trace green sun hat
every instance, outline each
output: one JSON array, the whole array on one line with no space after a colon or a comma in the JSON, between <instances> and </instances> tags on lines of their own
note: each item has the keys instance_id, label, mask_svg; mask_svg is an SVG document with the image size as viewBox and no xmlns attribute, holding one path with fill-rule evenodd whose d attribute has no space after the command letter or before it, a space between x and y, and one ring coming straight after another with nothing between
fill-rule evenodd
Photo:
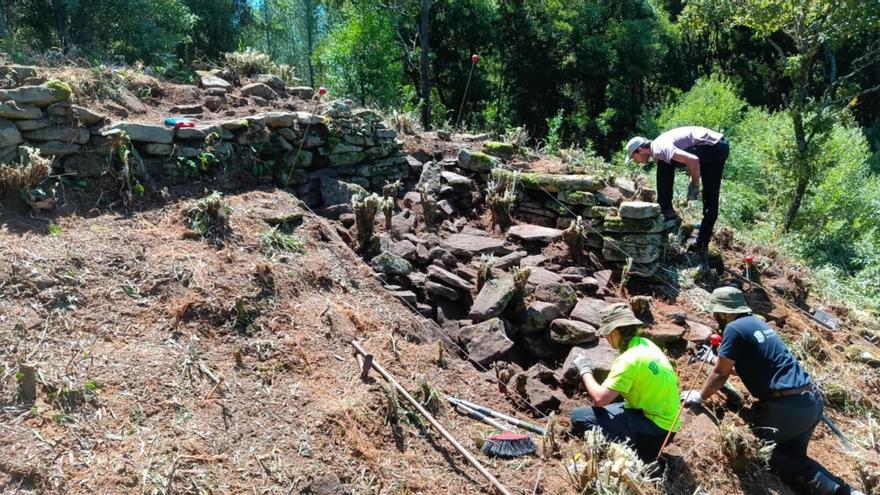
<instances>
[{"instance_id":1,"label":"green sun hat","mask_svg":"<svg viewBox=\"0 0 880 495\"><path fill-rule=\"evenodd\" d=\"M599 311L600 325L597 332L601 336L606 336L616 329L622 327L636 325L643 325L644 323L635 316L628 304L624 303L613 303Z\"/></svg>"},{"instance_id":2,"label":"green sun hat","mask_svg":"<svg viewBox=\"0 0 880 495\"><path fill-rule=\"evenodd\" d=\"M740 290L734 287L722 287L714 290L711 295L710 304L710 312L717 313L739 314L744 313L751 313L752 311L747 304L743 294Z\"/></svg>"}]
</instances>

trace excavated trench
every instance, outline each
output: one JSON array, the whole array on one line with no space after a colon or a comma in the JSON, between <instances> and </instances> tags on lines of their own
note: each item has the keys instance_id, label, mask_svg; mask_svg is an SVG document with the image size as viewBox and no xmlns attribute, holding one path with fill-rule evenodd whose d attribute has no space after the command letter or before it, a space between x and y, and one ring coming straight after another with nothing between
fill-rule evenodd
<instances>
[{"instance_id":1,"label":"excavated trench","mask_svg":"<svg viewBox=\"0 0 880 495\"><path fill-rule=\"evenodd\" d=\"M407 158L417 177L405 183L406 193L399 193L389 218L379 211L372 225L376 240L367 246L358 241L368 222L358 219L366 201L324 206L317 211L337 222L337 233L369 263L388 291L423 316L444 344L496 380L523 410L545 414L559 410L561 403L576 394L580 380L570 361L577 352L587 352L600 376L607 373L618 352L597 334L599 310L612 302L628 302L647 325L643 333L676 356L691 342L705 342L712 330L663 302L679 292L660 268L661 257L674 255L678 243L668 241L676 226L663 221L652 190L625 179L610 179L588 174L570 175L513 170L503 159L465 148L457 158L421 163L411 156ZM325 198L366 195L359 187L328 177L320 184ZM499 212L499 197L509 200ZM483 146L489 151L499 144L489 142Z\"/></svg>"}]
</instances>

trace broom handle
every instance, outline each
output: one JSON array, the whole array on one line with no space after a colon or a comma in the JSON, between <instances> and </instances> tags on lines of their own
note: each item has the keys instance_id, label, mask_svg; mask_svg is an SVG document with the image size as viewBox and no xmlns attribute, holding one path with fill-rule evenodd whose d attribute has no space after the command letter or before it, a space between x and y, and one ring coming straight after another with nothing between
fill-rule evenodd
<instances>
[{"instance_id":1,"label":"broom handle","mask_svg":"<svg viewBox=\"0 0 880 495\"><path fill-rule=\"evenodd\" d=\"M511 431L512 429L510 426L504 425L480 412L473 409L463 404L458 404L457 407L470 416L483 422L493 427L502 431Z\"/></svg>"},{"instance_id":2,"label":"broom handle","mask_svg":"<svg viewBox=\"0 0 880 495\"><path fill-rule=\"evenodd\" d=\"M464 405L484 414L492 416L503 420L514 425L537 434L544 435L546 434L545 430L539 426L501 413L487 407L472 403L468 401L451 397L447 397L448 400L455 405Z\"/></svg>"},{"instance_id":3,"label":"broom handle","mask_svg":"<svg viewBox=\"0 0 880 495\"><path fill-rule=\"evenodd\" d=\"M680 417L685 407L684 405L684 401L682 401L671 427L666 436L657 454L656 460L659 460L664 450L668 443L674 428ZM692 379L689 387L687 387L686 391L692 390L694 385L698 378L702 376L703 369L706 363L706 360L701 360L701 364L697 374Z\"/></svg>"},{"instance_id":4,"label":"broom handle","mask_svg":"<svg viewBox=\"0 0 880 495\"><path fill-rule=\"evenodd\" d=\"M450 442L453 446L473 467L492 484L501 495L512 495L512 493L503 485L465 448L415 399L374 359L371 362L371 366L409 402L422 416L426 418L429 422L446 440ZM351 345L355 348L356 352L362 356L369 355L360 345L357 341L351 341Z\"/></svg>"}]
</instances>

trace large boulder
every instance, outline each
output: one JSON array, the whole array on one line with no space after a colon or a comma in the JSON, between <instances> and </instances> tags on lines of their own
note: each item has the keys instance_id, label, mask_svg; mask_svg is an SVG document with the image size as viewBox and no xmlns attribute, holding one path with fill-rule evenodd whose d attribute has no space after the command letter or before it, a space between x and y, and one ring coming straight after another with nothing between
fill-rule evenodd
<instances>
[{"instance_id":1,"label":"large boulder","mask_svg":"<svg viewBox=\"0 0 880 495\"><path fill-rule=\"evenodd\" d=\"M286 93L286 86L284 82L280 77L273 74L258 74L252 77L252 81L264 84L268 86L272 89L277 93Z\"/></svg>"},{"instance_id":2,"label":"large boulder","mask_svg":"<svg viewBox=\"0 0 880 495\"><path fill-rule=\"evenodd\" d=\"M569 345L578 345L594 343L598 340L595 327L581 321L559 318L552 322L549 329L549 338L552 342Z\"/></svg>"},{"instance_id":3,"label":"large boulder","mask_svg":"<svg viewBox=\"0 0 880 495\"><path fill-rule=\"evenodd\" d=\"M505 160L510 160L516 152L516 147L512 143L508 143L495 141L486 141L483 145L487 153Z\"/></svg>"},{"instance_id":4,"label":"large boulder","mask_svg":"<svg viewBox=\"0 0 880 495\"><path fill-rule=\"evenodd\" d=\"M386 251L372 259L371 264L372 268L378 272L389 276L406 277L412 270L412 265L406 260L401 257Z\"/></svg>"},{"instance_id":5,"label":"large boulder","mask_svg":"<svg viewBox=\"0 0 880 495\"><path fill-rule=\"evenodd\" d=\"M481 366L486 367L496 361L503 359L514 346L514 342L507 337L507 326L505 322L497 317L474 325L462 327L459 334L459 339L467 351L469 358Z\"/></svg>"},{"instance_id":6,"label":"large boulder","mask_svg":"<svg viewBox=\"0 0 880 495\"><path fill-rule=\"evenodd\" d=\"M458 156L458 164L460 168L478 173L489 173L498 163L496 159L484 153L466 149L462 149Z\"/></svg>"},{"instance_id":7,"label":"large boulder","mask_svg":"<svg viewBox=\"0 0 880 495\"><path fill-rule=\"evenodd\" d=\"M571 319L582 321L598 328L600 325L599 311L606 307L607 303L603 300L590 298L586 298L579 300L570 315Z\"/></svg>"},{"instance_id":8,"label":"large boulder","mask_svg":"<svg viewBox=\"0 0 880 495\"><path fill-rule=\"evenodd\" d=\"M506 275L502 277L486 281L473 303L468 317L475 322L479 322L499 316L504 310L516 292L515 284L512 276Z\"/></svg>"},{"instance_id":9,"label":"large boulder","mask_svg":"<svg viewBox=\"0 0 880 495\"><path fill-rule=\"evenodd\" d=\"M321 177L320 184L321 196L325 205L346 204L351 203L352 196L357 195L368 195L368 191L359 185L350 183L327 177Z\"/></svg>"},{"instance_id":10,"label":"large boulder","mask_svg":"<svg viewBox=\"0 0 880 495\"><path fill-rule=\"evenodd\" d=\"M166 144L171 144L173 141L174 134L172 129L159 125L146 124L129 122L121 122L113 125L109 128L101 132L105 135L117 129L125 132L131 141L138 142Z\"/></svg>"}]
</instances>

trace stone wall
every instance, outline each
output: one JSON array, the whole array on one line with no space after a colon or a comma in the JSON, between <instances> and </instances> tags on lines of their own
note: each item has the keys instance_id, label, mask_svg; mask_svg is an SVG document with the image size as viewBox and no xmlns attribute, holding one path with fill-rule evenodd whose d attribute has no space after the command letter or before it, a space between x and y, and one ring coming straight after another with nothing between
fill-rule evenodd
<instances>
[{"instance_id":1,"label":"stone wall","mask_svg":"<svg viewBox=\"0 0 880 495\"><path fill-rule=\"evenodd\" d=\"M0 90L0 163L9 163L18 159L20 146L38 148L43 155L54 157L54 172L85 178L102 176L111 168L109 137L120 130L126 133L144 166L136 169L139 180L162 182L190 180L206 171L202 162L206 154L210 154L211 163L221 165L225 170L283 184L292 184L300 197L314 205L321 205L320 184L322 178L337 178L373 190L380 190L385 183L409 177L409 162L399 153L402 143L396 139L396 131L387 127L379 114L371 110L354 110L350 101L339 100L323 105L319 113L276 111L218 121L194 121L195 127L174 128L159 122L112 122L107 116L71 102L71 90L63 83L51 81L42 85ZM295 156L302 142L302 151Z\"/></svg>"}]
</instances>

